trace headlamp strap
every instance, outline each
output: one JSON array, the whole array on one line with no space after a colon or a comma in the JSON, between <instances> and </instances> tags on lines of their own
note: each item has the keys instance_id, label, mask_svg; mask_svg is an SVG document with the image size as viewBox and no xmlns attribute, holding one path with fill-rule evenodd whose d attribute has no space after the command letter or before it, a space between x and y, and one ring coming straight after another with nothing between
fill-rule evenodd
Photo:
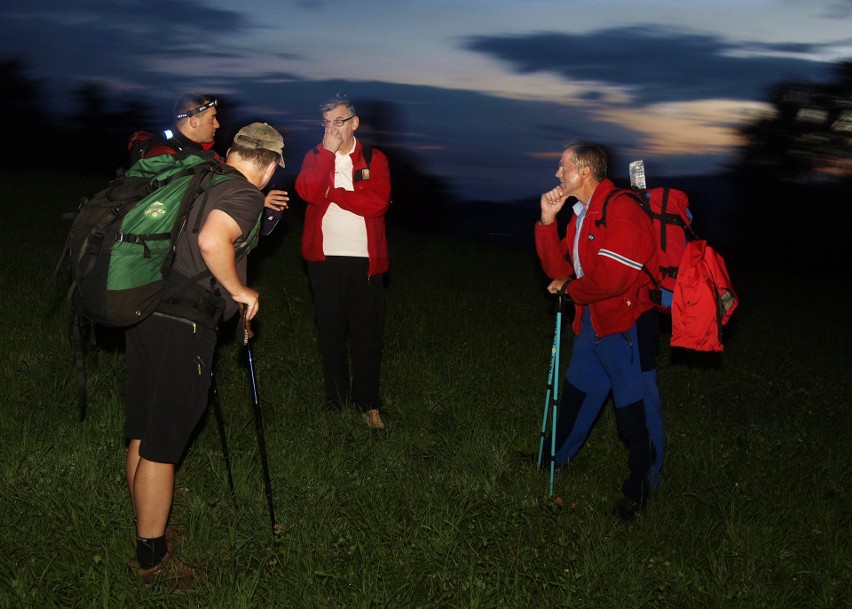
<instances>
[{"instance_id":1,"label":"headlamp strap","mask_svg":"<svg viewBox=\"0 0 852 609\"><path fill-rule=\"evenodd\" d=\"M193 116L218 105L218 99L213 99L193 109L188 110L182 113L175 115L175 120L179 120Z\"/></svg>"}]
</instances>

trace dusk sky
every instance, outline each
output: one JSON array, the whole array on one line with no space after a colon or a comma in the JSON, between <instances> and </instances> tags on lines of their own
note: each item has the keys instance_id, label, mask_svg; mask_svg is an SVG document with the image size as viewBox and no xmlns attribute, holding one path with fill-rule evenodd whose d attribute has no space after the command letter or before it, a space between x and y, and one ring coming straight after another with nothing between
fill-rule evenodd
<instances>
[{"instance_id":1,"label":"dusk sky","mask_svg":"<svg viewBox=\"0 0 852 609\"><path fill-rule=\"evenodd\" d=\"M612 173L626 175L626 161L643 157L651 176L713 173L733 161L734 129L763 110L770 87L784 81L827 81L836 61L852 58L852 0L358 0L280 0L275 2L207 0L4 0L0 9L0 58L23 57L56 108L73 104L72 91L85 81L107 84L117 99L145 101L168 125L170 104L182 90L202 90L239 102L240 113L265 119L286 132L288 171L298 171L303 151L322 139L317 105L337 92L383 104L383 128L392 131L394 143L417 155L427 169L446 179L461 197L501 200L532 196L553 186L557 159L564 143L573 139L593 139L605 144L620 155Z\"/></svg>"}]
</instances>

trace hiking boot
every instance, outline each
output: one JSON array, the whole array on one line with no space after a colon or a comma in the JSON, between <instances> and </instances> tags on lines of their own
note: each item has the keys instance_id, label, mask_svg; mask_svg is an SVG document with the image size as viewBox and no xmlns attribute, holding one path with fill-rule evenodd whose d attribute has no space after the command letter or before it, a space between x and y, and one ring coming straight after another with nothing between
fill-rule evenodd
<instances>
[{"instance_id":1,"label":"hiking boot","mask_svg":"<svg viewBox=\"0 0 852 609\"><path fill-rule=\"evenodd\" d=\"M384 429L384 425L380 415L380 412L378 408L374 408L363 412L362 414L367 425L371 429L377 429L381 430Z\"/></svg>"},{"instance_id":2,"label":"hiking boot","mask_svg":"<svg viewBox=\"0 0 852 609\"><path fill-rule=\"evenodd\" d=\"M167 524L164 534L167 547L169 552L174 552L176 548L185 542L187 535L187 530L185 526L176 524Z\"/></svg>"},{"instance_id":3,"label":"hiking boot","mask_svg":"<svg viewBox=\"0 0 852 609\"><path fill-rule=\"evenodd\" d=\"M164 583L178 590L192 589L197 582L206 574L206 567L189 566L181 561L169 551L159 563L149 568L141 568L134 557L129 562L130 570L139 576L145 585L153 585L155 581Z\"/></svg>"}]
</instances>

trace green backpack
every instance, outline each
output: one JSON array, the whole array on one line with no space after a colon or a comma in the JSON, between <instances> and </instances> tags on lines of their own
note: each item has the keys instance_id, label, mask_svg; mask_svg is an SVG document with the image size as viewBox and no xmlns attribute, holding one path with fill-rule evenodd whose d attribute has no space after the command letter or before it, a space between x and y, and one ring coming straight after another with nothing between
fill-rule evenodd
<instances>
[{"instance_id":1,"label":"green backpack","mask_svg":"<svg viewBox=\"0 0 852 609\"><path fill-rule=\"evenodd\" d=\"M99 325L115 328L125 328L140 322L160 307L170 314L215 327L224 303L215 291L211 273L207 269L193 277L175 277L178 273L170 274L178 238L184 230L198 231L200 226L186 227L194 205L200 205L196 224L200 224L210 187L238 176L237 172L216 158L214 154L178 152L139 159L126 171L121 170L105 189L83 200L74 216L61 258L54 272L54 281L67 254L70 260L71 284L67 295L72 321L72 342L75 353L81 421L85 416L87 399L85 378L83 336L86 329ZM257 241L260 217L253 230L237 251L238 259L247 254ZM206 277L211 277L211 290L199 289L198 283Z\"/></svg>"},{"instance_id":2,"label":"green backpack","mask_svg":"<svg viewBox=\"0 0 852 609\"><path fill-rule=\"evenodd\" d=\"M185 228L190 211L198 199L205 205L207 188L234 176L225 165L212 156L193 154L164 154L140 160L110 183L109 187L82 201L68 236L66 248L71 264L71 285L69 296L74 312L83 319L113 327L126 327L141 321L151 314L164 297L165 279L172 265L177 238ZM196 282L209 272L187 279L184 287ZM181 286L169 287L176 291Z\"/></svg>"}]
</instances>

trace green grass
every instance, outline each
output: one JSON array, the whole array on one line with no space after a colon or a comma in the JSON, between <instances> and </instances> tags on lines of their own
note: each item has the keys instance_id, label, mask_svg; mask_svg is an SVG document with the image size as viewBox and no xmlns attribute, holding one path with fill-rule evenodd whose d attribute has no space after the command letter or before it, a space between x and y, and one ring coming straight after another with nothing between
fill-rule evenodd
<instances>
[{"instance_id":1,"label":"green grass","mask_svg":"<svg viewBox=\"0 0 852 609\"><path fill-rule=\"evenodd\" d=\"M537 450L554 313L533 253L393 230L383 382L387 433L369 432L356 412L324 412L309 288L298 251L300 226L295 212L253 259L254 283L263 295L253 348L280 535L270 533L247 374L230 326L223 330L216 368L236 486L231 498L214 420L205 421L180 470L173 519L190 530L181 556L210 566L209 578L195 590L179 594L143 586L127 572L134 529L123 473L123 360L119 350L91 349L87 361L90 403L86 422L77 421L76 391L63 294L44 290L68 227L56 217L99 183L66 176L4 176L5 232L1 286L6 300L0 359L0 607L353 607L798 608L850 606L850 370L852 366L852 321L841 291L849 279L773 277L731 269L742 299L720 357L692 357L663 348L658 362L669 451L661 493L637 522L625 526L609 514L625 472L625 452L617 437L611 406L605 409L586 446L555 482L562 508L548 497L548 475L520 462L516 452ZM567 359L570 333L562 339Z\"/></svg>"}]
</instances>

